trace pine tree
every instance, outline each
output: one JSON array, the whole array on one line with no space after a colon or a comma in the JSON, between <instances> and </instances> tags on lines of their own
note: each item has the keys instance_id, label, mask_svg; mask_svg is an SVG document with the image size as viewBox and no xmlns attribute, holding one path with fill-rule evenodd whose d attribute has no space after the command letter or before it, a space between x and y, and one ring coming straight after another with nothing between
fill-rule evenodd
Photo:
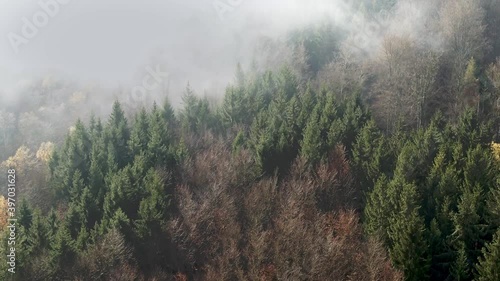
<instances>
[{"instance_id":1,"label":"pine tree","mask_svg":"<svg viewBox=\"0 0 500 281\"><path fill-rule=\"evenodd\" d=\"M71 270L71 266L74 261L76 257L76 251L73 239L66 225L64 224L59 227L56 234L53 238L50 254L50 258L51 262L53 278L52 280L64 280L68 278L69 273Z\"/></svg>"},{"instance_id":2,"label":"pine tree","mask_svg":"<svg viewBox=\"0 0 500 281\"><path fill-rule=\"evenodd\" d=\"M477 271L477 275L475 280L480 281L495 281L500 280L500 228L493 238L492 242L487 244L482 250L483 256L479 258L479 262L476 266Z\"/></svg>"},{"instance_id":3,"label":"pine tree","mask_svg":"<svg viewBox=\"0 0 500 281\"><path fill-rule=\"evenodd\" d=\"M298 88L298 83L297 78L293 73L290 68L285 66L285 67L281 68L278 77L279 88L284 91L283 92L284 96L287 101L289 100L297 94Z\"/></svg>"},{"instance_id":4,"label":"pine tree","mask_svg":"<svg viewBox=\"0 0 500 281\"><path fill-rule=\"evenodd\" d=\"M133 155L145 154L149 140L149 124L148 115L145 109L141 107L141 110L136 114L134 124L132 128L131 135L130 139L128 144Z\"/></svg>"},{"instance_id":5,"label":"pine tree","mask_svg":"<svg viewBox=\"0 0 500 281\"><path fill-rule=\"evenodd\" d=\"M179 116L180 118L182 129L189 132L197 132L198 126L199 128L198 120L201 116L198 115L199 111L198 104L199 106L199 101L194 92L191 88L189 82L184 93L183 92L182 100L184 107Z\"/></svg>"},{"instance_id":6,"label":"pine tree","mask_svg":"<svg viewBox=\"0 0 500 281\"><path fill-rule=\"evenodd\" d=\"M101 232L101 234L108 233L110 229L111 230L116 230L122 233L125 237L130 239L133 235L133 230L131 229L130 220L124 212L119 208L118 208L111 218L109 220L109 224L107 225L107 229L103 232Z\"/></svg>"},{"instance_id":7,"label":"pine tree","mask_svg":"<svg viewBox=\"0 0 500 281\"><path fill-rule=\"evenodd\" d=\"M71 199L73 200L77 200L77 198L79 198L85 186L84 185L84 181L82 176L79 170L76 170L74 174L73 173L73 178L71 186L67 187L69 188L69 194Z\"/></svg>"},{"instance_id":8,"label":"pine tree","mask_svg":"<svg viewBox=\"0 0 500 281\"><path fill-rule=\"evenodd\" d=\"M496 189L491 190L489 196L487 196L487 203L488 217L487 215L488 224L494 227L500 227L500 176L497 180L498 182L496 185Z\"/></svg>"},{"instance_id":9,"label":"pine tree","mask_svg":"<svg viewBox=\"0 0 500 281\"><path fill-rule=\"evenodd\" d=\"M93 142L94 144L92 148L90 165L89 176L89 185L88 185L92 197L95 201L98 207L102 205L106 191L105 179L108 169L108 162L107 148L104 141L103 137L97 137ZM114 162L113 165L117 165Z\"/></svg>"},{"instance_id":10,"label":"pine tree","mask_svg":"<svg viewBox=\"0 0 500 281\"><path fill-rule=\"evenodd\" d=\"M241 149L245 147L246 138L244 133L240 130L233 141L232 145L232 149L233 153L238 153Z\"/></svg>"},{"instance_id":11,"label":"pine tree","mask_svg":"<svg viewBox=\"0 0 500 281\"><path fill-rule=\"evenodd\" d=\"M169 196L166 192L163 182L159 176L154 170L150 170L144 179L144 183L147 194L143 200L140 203L138 214L138 220L135 222L138 235L143 238L151 235L152 232L160 231L161 223L165 217L168 205Z\"/></svg>"},{"instance_id":12,"label":"pine tree","mask_svg":"<svg viewBox=\"0 0 500 281\"><path fill-rule=\"evenodd\" d=\"M154 104L152 111L149 117L149 140L147 144L147 156L151 165L154 166L172 164L172 158L169 153L169 148L171 144L171 140L168 132L167 131L167 126L164 120L161 115L161 113L156 106L156 104Z\"/></svg>"},{"instance_id":13,"label":"pine tree","mask_svg":"<svg viewBox=\"0 0 500 281\"><path fill-rule=\"evenodd\" d=\"M165 98L164 102L163 103L161 114L164 120L168 126L170 130L174 130L173 129L177 124L177 122L174 110L168 98Z\"/></svg>"},{"instance_id":14,"label":"pine tree","mask_svg":"<svg viewBox=\"0 0 500 281\"><path fill-rule=\"evenodd\" d=\"M451 273L455 280L459 281L470 280L471 267L470 264L469 258L467 257L466 248L465 244L461 243L457 252L455 261L451 267Z\"/></svg>"},{"instance_id":15,"label":"pine tree","mask_svg":"<svg viewBox=\"0 0 500 281\"><path fill-rule=\"evenodd\" d=\"M390 170L390 164L387 160L389 152L385 143L385 140L376 126L374 121L370 120L361 130L357 137L352 150L352 160L355 172L361 186L362 190L371 190L375 184L376 180L380 177L381 173Z\"/></svg>"},{"instance_id":16,"label":"pine tree","mask_svg":"<svg viewBox=\"0 0 500 281\"><path fill-rule=\"evenodd\" d=\"M365 125L368 120L368 117L362 104L361 98L358 94L348 99L346 103L345 110L342 120L344 132L340 138L346 149L350 153L358 135L361 130Z\"/></svg>"},{"instance_id":17,"label":"pine tree","mask_svg":"<svg viewBox=\"0 0 500 281\"><path fill-rule=\"evenodd\" d=\"M86 247L89 241L90 236L85 226L82 226L79 233L78 234L75 243L75 248L79 251L83 251Z\"/></svg>"},{"instance_id":18,"label":"pine tree","mask_svg":"<svg viewBox=\"0 0 500 281\"><path fill-rule=\"evenodd\" d=\"M30 253L35 255L40 253L42 250L48 246L49 237L47 235L47 228L42 216L39 210L35 210L33 214L32 224L28 231L27 240L27 244L30 249L29 250Z\"/></svg>"},{"instance_id":19,"label":"pine tree","mask_svg":"<svg viewBox=\"0 0 500 281\"><path fill-rule=\"evenodd\" d=\"M112 168L114 164L118 170L126 166L131 160L131 154L129 150L128 144L130 137L130 130L128 126L128 122L122 109L120 103L116 101L113 105L113 109L108 121L108 125L106 129L106 132L108 144L108 153L111 155L108 155L108 164L109 168Z\"/></svg>"},{"instance_id":20,"label":"pine tree","mask_svg":"<svg viewBox=\"0 0 500 281\"><path fill-rule=\"evenodd\" d=\"M484 223L483 218L480 211L482 202L481 195L481 187L477 185L469 189L464 189L458 204L458 212L452 216L455 227L455 229L452 235L457 243L463 243L465 246L467 257L473 262L475 262L480 253L480 249L484 244L484 238L487 233L487 227Z\"/></svg>"},{"instance_id":21,"label":"pine tree","mask_svg":"<svg viewBox=\"0 0 500 281\"><path fill-rule=\"evenodd\" d=\"M78 120L75 125L74 130L71 134L69 141L69 145L68 150L66 156L69 161L69 177L73 179L75 171L79 171L84 183L86 184L89 175L90 159L90 154L92 146L90 136L85 126L81 120Z\"/></svg>"},{"instance_id":22,"label":"pine tree","mask_svg":"<svg viewBox=\"0 0 500 281\"><path fill-rule=\"evenodd\" d=\"M310 117L306 127L305 126L304 134L301 146L301 154L310 164L314 164L321 160L325 151L324 146L324 141L321 135L321 128L319 120L320 118L320 112L322 108L320 104L317 104L313 112Z\"/></svg>"},{"instance_id":23,"label":"pine tree","mask_svg":"<svg viewBox=\"0 0 500 281\"><path fill-rule=\"evenodd\" d=\"M18 218L17 222L26 229L29 229L31 226L33 218L33 211L28 202L24 199L23 199L19 207L18 212Z\"/></svg>"},{"instance_id":24,"label":"pine tree","mask_svg":"<svg viewBox=\"0 0 500 281\"><path fill-rule=\"evenodd\" d=\"M419 207L417 199L416 185L402 183L399 187L400 194L397 197L396 207L389 221L388 235L391 242L391 246L389 252L392 260L396 267L404 271L406 280L425 280L428 276L428 272L430 264L429 249L428 241L426 239L426 233L424 221L419 214Z\"/></svg>"},{"instance_id":25,"label":"pine tree","mask_svg":"<svg viewBox=\"0 0 500 281\"><path fill-rule=\"evenodd\" d=\"M109 220L114 216L118 209L122 210L129 218L135 219L139 205L140 200L143 198L143 190L138 188L138 180L132 177L132 170L129 165L122 170L110 176L108 182L109 186L109 190L106 195L103 208L104 210L104 218Z\"/></svg>"},{"instance_id":26,"label":"pine tree","mask_svg":"<svg viewBox=\"0 0 500 281\"><path fill-rule=\"evenodd\" d=\"M300 128L305 128L310 117L312 112L313 112L316 102L316 95L314 91L312 89L310 84L308 84L305 91L298 96L299 97L300 113L298 117L297 123Z\"/></svg>"},{"instance_id":27,"label":"pine tree","mask_svg":"<svg viewBox=\"0 0 500 281\"><path fill-rule=\"evenodd\" d=\"M382 175L377 181L372 191L367 194L367 199L366 206L364 210L365 222L365 228L368 233L377 237L388 246L389 244L389 238L387 232L389 228L389 221L391 214L395 207L394 204L394 200L390 200L394 195L394 189L392 184L390 184L386 176Z\"/></svg>"},{"instance_id":28,"label":"pine tree","mask_svg":"<svg viewBox=\"0 0 500 281\"><path fill-rule=\"evenodd\" d=\"M86 222L85 226L86 228L90 228L94 226L95 222L97 222L100 218L100 211L97 204L96 205L96 201L88 187L87 187L83 190L79 203L80 209L83 213L83 215L82 219Z\"/></svg>"},{"instance_id":29,"label":"pine tree","mask_svg":"<svg viewBox=\"0 0 500 281\"><path fill-rule=\"evenodd\" d=\"M83 210L82 210L80 205L77 203L71 203L65 216L64 222L67 229L72 239L76 239L81 228L81 227L86 225L85 215Z\"/></svg>"}]
</instances>

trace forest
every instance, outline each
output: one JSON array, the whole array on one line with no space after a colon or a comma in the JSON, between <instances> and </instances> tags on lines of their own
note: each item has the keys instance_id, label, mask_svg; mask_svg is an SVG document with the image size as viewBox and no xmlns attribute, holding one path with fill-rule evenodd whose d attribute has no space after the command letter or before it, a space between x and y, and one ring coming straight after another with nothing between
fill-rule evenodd
<instances>
[{"instance_id":1,"label":"forest","mask_svg":"<svg viewBox=\"0 0 500 281\"><path fill-rule=\"evenodd\" d=\"M1 257L9 255L7 219L7 170L15 169L17 180L16 274L9 274L7 262L0 263L0 280L262 280L327 280L386 281L455 280L500 281L500 23L500 0L475 0L414 1L427 8L419 29L413 33L396 30L398 21L412 11L406 1L376 0L353 3L356 14L383 25L376 16L382 11L395 11L394 24L385 26L375 51L362 47L342 27L326 19L288 33L286 38L268 40L261 45L263 56L249 66L235 65L234 79L216 101L195 91L189 83L182 92L182 106L174 106L166 94L133 107L118 95L105 116L98 112L69 117L44 130L41 125L51 115L44 111L64 103L61 114L71 114L76 107L92 107L90 98L64 90L63 84L39 82L36 86L44 110L29 97L22 100L23 112L11 112L0 106L1 176L0 219Z\"/></svg>"}]
</instances>

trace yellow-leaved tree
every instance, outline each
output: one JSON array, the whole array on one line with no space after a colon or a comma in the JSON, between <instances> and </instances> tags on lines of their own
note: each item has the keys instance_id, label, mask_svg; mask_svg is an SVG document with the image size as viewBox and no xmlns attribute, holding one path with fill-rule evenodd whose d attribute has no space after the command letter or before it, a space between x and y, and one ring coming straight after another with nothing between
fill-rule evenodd
<instances>
[{"instance_id":1,"label":"yellow-leaved tree","mask_svg":"<svg viewBox=\"0 0 500 281\"><path fill-rule=\"evenodd\" d=\"M0 194L0 231L5 229L6 228L8 216L7 215L7 201L4 196L1 196Z\"/></svg>"},{"instance_id":2,"label":"yellow-leaved tree","mask_svg":"<svg viewBox=\"0 0 500 281\"><path fill-rule=\"evenodd\" d=\"M15 154L0 164L0 168L3 170L10 169L16 169L16 196L18 199L25 198L43 210L48 207L49 209L51 193L48 187L49 169L47 164L53 149L53 144L49 142L42 144L35 155L29 148L23 145L17 150Z\"/></svg>"}]
</instances>

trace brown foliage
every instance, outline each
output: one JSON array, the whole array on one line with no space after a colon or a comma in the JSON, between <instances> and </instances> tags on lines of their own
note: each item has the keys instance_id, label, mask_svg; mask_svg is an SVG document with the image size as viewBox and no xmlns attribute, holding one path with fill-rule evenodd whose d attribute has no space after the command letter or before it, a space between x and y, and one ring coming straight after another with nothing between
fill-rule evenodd
<instances>
[{"instance_id":1,"label":"brown foliage","mask_svg":"<svg viewBox=\"0 0 500 281\"><path fill-rule=\"evenodd\" d=\"M106 234L95 244L80 255L78 264L79 280L116 280L125 281L140 280L140 276L139 271L133 260L131 249L125 245L125 241L121 233L116 230L112 230Z\"/></svg>"},{"instance_id":2,"label":"brown foliage","mask_svg":"<svg viewBox=\"0 0 500 281\"><path fill-rule=\"evenodd\" d=\"M311 172L300 158L296 161L288 177L280 181L276 177L259 179L253 169L252 157L244 149L234 156L223 143L216 142L190 159L183 166L183 183L177 187L175 194L179 214L169 221L168 231L183 263L172 276L175 280L364 280L401 280L401 275L391 267L383 247L375 241L367 240L363 235L358 216L353 209L357 201L348 162L342 147L337 147L331 154L328 160Z\"/></svg>"}]
</instances>

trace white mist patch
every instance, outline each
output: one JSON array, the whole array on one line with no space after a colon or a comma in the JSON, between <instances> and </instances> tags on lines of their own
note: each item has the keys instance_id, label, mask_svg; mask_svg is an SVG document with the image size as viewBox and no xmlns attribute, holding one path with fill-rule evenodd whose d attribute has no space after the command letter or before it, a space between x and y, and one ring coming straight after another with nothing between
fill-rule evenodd
<instances>
[{"instance_id":1,"label":"white mist patch","mask_svg":"<svg viewBox=\"0 0 500 281\"><path fill-rule=\"evenodd\" d=\"M152 0L148 1L118 0L99 1L95 0L77 1L73 0L70 5L61 7L53 22L47 24L39 34L15 56L7 36L11 32L19 32L20 19L35 13L41 9L37 1L0 2L0 12L7 24L0 27L5 39L0 42L0 61L6 72L19 73L35 73L33 80L43 77L48 69L61 73L73 80L99 83L107 87L122 85L133 87L139 83L137 73L161 52L162 65L168 66L169 78L169 94L178 100L188 81L198 94L221 95L227 83L233 81L236 64L240 62L247 69L254 58L256 46L261 45L263 40L273 39L284 40L289 31L326 20L346 31L347 45L365 55L376 52L382 38L388 32L414 34L416 38L428 38L420 34L432 5L424 1L413 2L405 1L394 11L382 11L378 17L368 19L357 6L359 1L347 0L319 0L315 1L301 0L221 0L217 3L212 0ZM222 4L227 10L222 21L213 3ZM1 95L16 95L11 91L4 91L5 85L0 85Z\"/></svg>"}]
</instances>

